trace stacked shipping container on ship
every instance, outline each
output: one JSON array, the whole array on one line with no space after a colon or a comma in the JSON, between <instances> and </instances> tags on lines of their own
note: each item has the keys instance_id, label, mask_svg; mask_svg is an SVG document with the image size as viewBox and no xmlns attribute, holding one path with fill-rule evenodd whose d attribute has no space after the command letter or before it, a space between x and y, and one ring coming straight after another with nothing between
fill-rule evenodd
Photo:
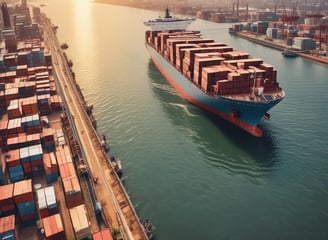
<instances>
[{"instance_id":1,"label":"stacked shipping container on ship","mask_svg":"<svg viewBox=\"0 0 328 240\"><path fill-rule=\"evenodd\" d=\"M9 215L11 216L1 217L0 220L0 239L3 240L15 240L16 238L15 221L15 215Z\"/></svg>"},{"instance_id":2,"label":"stacked shipping container on ship","mask_svg":"<svg viewBox=\"0 0 328 240\"><path fill-rule=\"evenodd\" d=\"M146 37L151 44L154 45L155 38L158 46L167 46L167 49L156 49L160 52L168 52L168 59L172 64L176 59L175 66L180 72L190 80L195 82L196 85L201 86L202 91L210 95L227 95L249 93L254 83L258 87L263 87L265 92L269 92L278 84L276 80L276 73L271 65L264 63L262 59L251 59L249 53L235 51L230 47L223 44L218 46L212 45L207 46L200 40L195 38L199 37L198 31L193 36L189 31L186 35L185 32L173 32L167 39L167 44L161 44L160 39L162 39L157 37L156 32L147 32ZM191 49L188 44L193 44ZM180 63L181 59L183 64ZM255 76L257 79L254 81Z\"/></svg>"},{"instance_id":3,"label":"stacked shipping container on ship","mask_svg":"<svg viewBox=\"0 0 328 240\"><path fill-rule=\"evenodd\" d=\"M14 189L14 184L12 183L10 184L0 186L0 216L2 217L7 216L14 215L16 214L16 210L13 197Z\"/></svg>"},{"instance_id":4,"label":"stacked shipping container on ship","mask_svg":"<svg viewBox=\"0 0 328 240\"><path fill-rule=\"evenodd\" d=\"M83 199L80 185L79 180L76 173L74 165L69 148L68 148L66 144L56 148L56 154L59 170L60 176L62 180L62 184L64 193L65 195L66 205L68 208L72 208L77 206L83 204Z\"/></svg>"},{"instance_id":5,"label":"stacked shipping container on ship","mask_svg":"<svg viewBox=\"0 0 328 240\"><path fill-rule=\"evenodd\" d=\"M252 134L259 137L264 136L258 124L268 111L282 100L285 96L285 92L280 88L276 78L276 72L273 67L263 63L262 60L250 58L249 54L237 51L228 46L218 44L211 40L203 39L198 32L184 31L192 20L185 19L173 20L170 17L163 20L150 20L144 24L155 30L163 28L163 32L155 31L146 31L145 36L146 46L149 51L153 61L159 70L184 98L193 104L222 118L234 124ZM257 31L262 31L262 29L257 28Z\"/></svg>"},{"instance_id":6,"label":"stacked shipping container on ship","mask_svg":"<svg viewBox=\"0 0 328 240\"><path fill-rule=\"evenodd\" d=\"M38 217L36 211L35 207L35 203L32 188L32 181L33 180L30 179L21 181L14 183L14 201L20 218L21 224L25 226L33 224L35 224Z\"/></svg>"}]
</instances>

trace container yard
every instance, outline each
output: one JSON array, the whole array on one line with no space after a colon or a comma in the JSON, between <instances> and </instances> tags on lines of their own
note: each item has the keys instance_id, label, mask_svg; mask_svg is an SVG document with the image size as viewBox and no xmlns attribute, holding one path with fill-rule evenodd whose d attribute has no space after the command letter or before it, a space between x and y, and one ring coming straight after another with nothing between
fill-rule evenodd
<instances>
[{"instance_id":1,"label":"container yard","mask_svg":"<svg viewBox=\"0 0 328 240\"><path fill-rule=\"evenodd\" d=\"M95 129L95 120L92 114L92 110L85 101L77 85L71 63L62 49L55 34L56 30L49 20L37 9L32 10L39 22L32 24L30 14L25 15L26 28L34 30L29 32L21 31L12 31L6 17L13 10L4 3L2 8L7 26L2 31L1 46L5 46L0 53L0 145L1 149L0 164L0 233L1 239L84 239L111 239L114 231L116 239L149 239L109 158L101 145L101 139ZM22 12L28 12L25 0L17 9L17 16ZM47 40L41 42L41 37Z\"/></svg>"},{"instance_id":2,"label":"container yard","mask_svg":"<svg viewBox=\"0 0 328 240\"><path fill-rule=\"evenodd\" d=\"M277 16L277 21L260 21L241 23L235 24L229 28L229 32L246 39L269 47L277 49L282 51L287 48L300 56L325 64L328 64L327 50L328 50L328 39L327 37L328 21L326 16L321 14L306 14L301 18L298 16L289 16L285 15Z\"/></svg>"}]
</instances>

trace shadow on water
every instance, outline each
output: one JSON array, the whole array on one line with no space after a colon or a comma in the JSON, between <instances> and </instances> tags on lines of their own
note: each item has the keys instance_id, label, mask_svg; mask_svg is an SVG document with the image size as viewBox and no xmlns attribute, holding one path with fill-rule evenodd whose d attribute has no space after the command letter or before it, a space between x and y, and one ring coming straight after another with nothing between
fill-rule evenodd
<instances>
[{"instance_id":1,"label":"shadow on water","mask_svg":"<svg viewBox=\"0 0 328 240\"><path fill-rule=\"evenodd\" d=\"M251 135L243 130L224 120L189 103L180 97L158 70L150 59L148 67L148 74L151 81L153 91L163 107L163 109L173 122L175 126L180 126L184 132L188 132L192 140L197 146L198 150L204 157L210 166L226 170L232 174L244 174L253 178L271 171L278 162L278 158L277 153L279 149L279 144L276 140L274 134L266 124L261 125L264 135L261 139Z\"/></svg>"}]
</instances>

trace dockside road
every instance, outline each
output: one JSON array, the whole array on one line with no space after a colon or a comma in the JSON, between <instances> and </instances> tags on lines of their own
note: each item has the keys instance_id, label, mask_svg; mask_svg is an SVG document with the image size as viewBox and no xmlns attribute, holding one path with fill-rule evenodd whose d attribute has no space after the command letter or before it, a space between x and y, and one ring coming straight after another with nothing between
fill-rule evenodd
<instances>
[{"instance_id":1,"label":"dockside road","mask_svg":"<svg viewBox=\"0 0 328 240\"><path fill-rule=\"evenodd\" d=\"M101 204L104 217L111 229L119 229L122 239L134 239L139 240L148 239L144 229L136 213L127 193L124 188L106 154L101 146L99 137L83 107L77 90L74 78L65 58L50 20L43 16L42 24L44 28L44 35L45 41L52 53L52 58L54 70L60 89L64 104L67 112L69 112L74 125L77 130L76 134L83 150L86 161L93 179L97 179L97 183L93 185L97 199ZM92 214L93 209L88 208L88 212Z\"/></svg>"}]
</instances>

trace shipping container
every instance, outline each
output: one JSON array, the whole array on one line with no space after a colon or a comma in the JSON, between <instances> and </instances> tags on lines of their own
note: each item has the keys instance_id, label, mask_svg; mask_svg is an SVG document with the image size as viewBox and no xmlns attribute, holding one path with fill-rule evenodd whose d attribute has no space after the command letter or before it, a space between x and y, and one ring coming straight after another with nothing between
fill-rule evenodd
<instances>
[{"instance_id":1,"label":"shipping container","mask_svg":"<svg viewBox=\"0 0 328 240\"><path fill-rule=\"evenodd\" d=\"M9 215L11 216L1 217L0 220L0 239L3 240L14 240L16 239L15 222L15 215Z\"/></svg>"},{"instance_id":2,"label":"shipping container","mask_svg":"<svg viewBox=\"0 0 328 240\"><path fill-rule=\"evenodd\" d=\"M33 198L32 185L32 180L30 179L26 180L25 180L14 183L14 202L17 204L29 201L31 201L35 198Z\"/></svg>"},{"instance_id":3,"label":"shipping container","mask_svg":"<svg viewBox=\"0 0 328 240\"><path fill-rule=\"evenodd\" d=\"M87 212L85 206L86 205L79 205L69 210L72 223L75 235L76 240L79 240L87 238L91 236L90 227L90 223L88 219Z\"/></svg>"},{"instance_id":4,"label":"shipping container","mask_svg":"<svg viewBox=\"0 0 328 240\"><path fill-rule=\"evenodd\" d=\"M67 239L66 236L63 223L60 214L56 214L42 219L42 223L44 231L44 235L46 240L65 240Z\"/></svg>"},{"instance_id":5,"label":"shipping container","mask_svg":"<svg viewBox=\"0 0 328 240\"><path fill-rule=\"evenodd\" d=\"M112 235L111 237L111 233L109 229L105 229L103 230L92 234L92 239L95 240L113 240Z\"/></svg>"},{"instance_id":6,"label":"shipping container","mask_svg":"<svg viewBox=\"0 0 328 240\"><path fill-rule=\"evenodd\" d=\"M63 188L65 195L66 204L67 208L72 208L77 206L83 204L83 199L81 189L79 182L79 181L76 175L74 176L75 175L68 177L62 179Z\"/></svg>"}]
</instances>

